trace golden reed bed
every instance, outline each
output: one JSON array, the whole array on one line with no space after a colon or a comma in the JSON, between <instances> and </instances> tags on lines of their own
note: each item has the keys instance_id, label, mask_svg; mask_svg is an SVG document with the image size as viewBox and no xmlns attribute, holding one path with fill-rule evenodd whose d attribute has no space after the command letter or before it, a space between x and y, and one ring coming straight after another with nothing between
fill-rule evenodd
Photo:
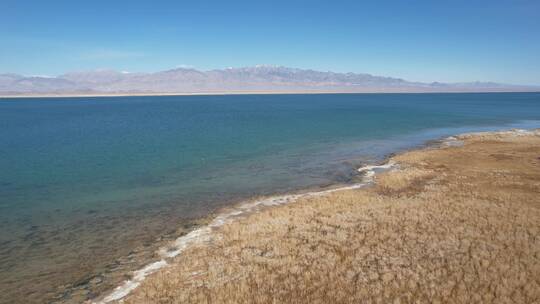
<instances>
[{"instance_id":1,"label":"golden reed bed","mask_svg":"<svg viewBox=\"0 0 540 304\"><path fill-rule=\"evenodd\" d=\"M450 303L540 303L540 131L526 133L508 132L459 136L465 145L408 152L392 158L401 169L376 175L376 185L368 188L336 192L324 196L301 199L296 203L267 209L219 227L212 242L191 246L178 257L172 265L148 277L143 284L125 299L126 303Z\"/></svg>"}]
</instances>

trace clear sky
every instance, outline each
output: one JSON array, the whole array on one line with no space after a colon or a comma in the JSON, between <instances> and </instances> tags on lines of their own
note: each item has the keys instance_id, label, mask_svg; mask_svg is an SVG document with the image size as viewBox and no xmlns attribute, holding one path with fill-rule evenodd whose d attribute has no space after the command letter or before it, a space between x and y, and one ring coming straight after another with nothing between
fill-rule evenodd
<instances>
[{"instance_id":1,"label":"clear sky","mask_svg":"<svg viewBox=\"0 0 540 304\"><path fill-rule=\"evenodd\" d=\"M111 1L0 0L0 73L11 72L29 75L56 75L75 70L111 69L136 72L149 72L188 66L203 70L266 64L342 72L363 72L378 75L399 77L415 81L438 81L453 82L478 80L522 84L540 84L540 0L479 1L469 0L337 1L195 1Z\"/></svg>"}]
</instances>

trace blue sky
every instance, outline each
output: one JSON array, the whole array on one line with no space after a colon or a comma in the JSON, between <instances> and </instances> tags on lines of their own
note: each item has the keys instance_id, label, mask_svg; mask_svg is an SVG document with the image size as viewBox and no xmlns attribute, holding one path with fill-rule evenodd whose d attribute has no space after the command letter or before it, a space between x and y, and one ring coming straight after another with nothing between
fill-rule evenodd
<instances>
[{"instance_id":1,"label":"blue sky","mask_svg":"<svg viewBox=\"0 0 540 304\"><path fill-rule=\"evenodd\" d=\"M439 81L452 82L480 80L524 84L540 84L540 0L480 1L422 1L418 0L400 1L207 1L50 1L1 0L0 5L0 73L11 72L29 75L56 75L75 70L112 69L137 72L149 72L188 66L203 70L267 64L341 72L363 72L378 75L399 77L415 81Z\"/></svg>"}]
</instances>

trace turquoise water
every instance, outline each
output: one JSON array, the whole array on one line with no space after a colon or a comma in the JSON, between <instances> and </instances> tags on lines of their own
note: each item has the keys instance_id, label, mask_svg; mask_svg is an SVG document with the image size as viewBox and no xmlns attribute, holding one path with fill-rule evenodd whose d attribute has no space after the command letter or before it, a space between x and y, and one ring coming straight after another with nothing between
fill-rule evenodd
<instances>
[{"instance_id":1,"label":"turquoise water","mask_svg":"<svg viewBox=\"0 0 540 304\"><path fill-rule=\"evenodd\" d=\"M354 177L354 168L368 162L377 162L389 153L423 144L427 140L461 132L516 127L540 127L540 93L489 93L483 94L355 94L103 97L95 98L38 98L0 99L0 288L14 291L0 302L18 298L23 286L30 302L39 303L92 278L101 273L114 271L117 260L139 248L151 248L157 236L171 234L182 225L240 199L252 196L284 192L300 188L348 182Z\"/></svg>"}]
</instances>

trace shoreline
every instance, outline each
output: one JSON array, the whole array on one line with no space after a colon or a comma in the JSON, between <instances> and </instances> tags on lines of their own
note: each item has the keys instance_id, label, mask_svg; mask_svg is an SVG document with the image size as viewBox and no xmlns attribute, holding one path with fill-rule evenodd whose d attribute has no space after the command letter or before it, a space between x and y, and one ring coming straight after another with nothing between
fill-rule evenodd
<instances>
[{"instance_id":1,"label":"shoreline","mask_svg":"<svg viewBox=\"0 0 540 304\"><path fill-rule=\"evenodd\" d=\"M234 91L212 92L187 92L169 93L165 92L131 93L95 93L85 94L81 93L51 94L26 94L0 95L0 99L13 99L34 98L38 99L59 98L85 98L89 97L93 98L110 97L139 97L180 96L217 96L240 95L300 95L311 94L316 95L349 94L479 94L502 93L540 93L539 89L523 90L512 90L504 89L502 90L457 90L453 91L437 90L412 90L408 91L404 90L385 90L347 91L261 91Z\"/></svg>"},{"instance_id":2,"label":"shoreline","mask_svg":"<svg viewBox=\"0 0 540 304\"><path fill-rule=\"evenodd\" d=\"M373 184L376 173L380 170L384 172L399 167L392 159L400 155L414 151L440 150L450 147L458 147L462 144L464 139L489 134L504 134L514 136L527 135L538 131L515 130L505 131L466 133L427 141L422 146L392 153L385 158L385 162L381 165L368 165L357 169L361 177L360 181L350 185L340 185L336 184L322 190L307 189L285 194L247 200L223 209L206 225L199 227L175 240L171 246L160 248L159 252L160 260L153 262L134 272L132 278L108 293L101 295L90 303L113 303L128 296L145 281L147 277L160 270L174 264L173 260L188 248L210 242L214 231L227 224L239 219L279 206L314 197L325 196L331 193L359 189Z\"/></svg>"},{"instance_id":3,"label":"shoreline","mask_svg":"<svg viewBox=\"0 0 540 304\"><path fill-rule=\"evenodd\" d=\"M335 184L327 186L322 189L315 187L303 189L289 193L260 197L245 200L224 208L214 214L207 217L209 220L207 224L198 227L186 234L181 236L171 243L158 249L160 259L145 265L144 267L133 272L131 279L124 281L124 283L105 295L101 295L98 299L91 300L91 304L100 304L113 303L126 297L134 290L150 275L170 265L171 260L179 255L190 246L196 245L210 241L214 230L237 219L275 207L293 203L300 199L320 196L335 192L341 191L358 189L369 186L373 183L373 179L377 171L391 170L397 165L391 161L388 161L389 155L383 163L379 165L367 165L356 169L360 177L360 181L350 184Z\"/></svg>"}]
</instances>

